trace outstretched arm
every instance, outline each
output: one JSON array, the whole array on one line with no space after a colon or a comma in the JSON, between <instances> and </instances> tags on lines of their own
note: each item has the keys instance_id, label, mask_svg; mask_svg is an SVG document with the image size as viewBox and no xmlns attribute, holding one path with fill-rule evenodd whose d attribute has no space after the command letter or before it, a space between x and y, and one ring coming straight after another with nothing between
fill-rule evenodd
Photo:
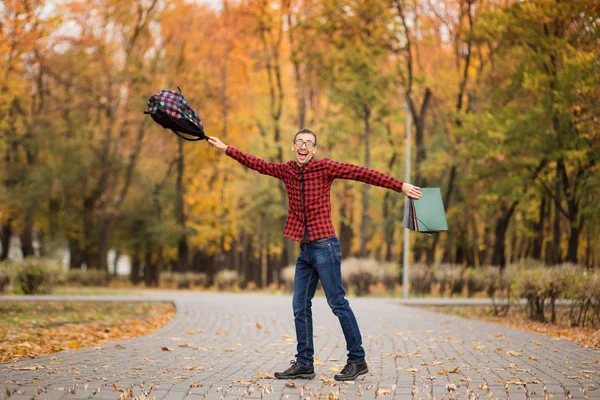
<instances>
[{"instance_id":1,"label":"outstretched arm","mask_svg":"<svg viewBox=\"0 0 600 400\"><path fill-rule=\"evenodd\" d=\"M215 137L209 137L208 142L210 147L214 147L224 152L241 164L262 174L272 176L281 179L283 176L284 164L265 161L259 158L243 152L230 146L228 146Z\"/></svg>"},{"instance_id":2,"label":"outstretched arm","mask_svg":"<svg viewBox=\"0 0 600 400\"><path fill-rule=\"evenodd\" d=\"M389 175L380 172L376 170L355 165L354 164L344 163L328 160L330 178L335 179L349 179L359 181L373 185L391 189L404 194L409 197L416 199L420 199L422 195L419 187L401 181Z\"/></svg>"}]
</instances>

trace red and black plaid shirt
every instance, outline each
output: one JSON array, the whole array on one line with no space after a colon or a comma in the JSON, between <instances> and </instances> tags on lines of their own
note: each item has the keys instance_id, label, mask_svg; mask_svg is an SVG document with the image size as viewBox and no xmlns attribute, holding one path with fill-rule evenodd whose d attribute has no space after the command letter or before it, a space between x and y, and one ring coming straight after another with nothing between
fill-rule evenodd
<instances>
[{"instance_id":1,"label":"red and black plaid shirt","mask_svg":"<svg viewBox=\"0 0 600 400\"><path fill-rule=\"evenodd\" d=\"M331 217L330 190L333 179L351 179L401 192L403 182L395 178L372 169L346 163L337 162L327 159L311 159L308 163L301 167L293 160L283 163L268 162L228 146L226 154L236 160L241 164L260 173L281 179L285 184L289 201L289 207L284 232L284 236L296 241L301 241L307 236L308 240L312 241L323 238L336 236Z\"/></svg>"}]
</instances>

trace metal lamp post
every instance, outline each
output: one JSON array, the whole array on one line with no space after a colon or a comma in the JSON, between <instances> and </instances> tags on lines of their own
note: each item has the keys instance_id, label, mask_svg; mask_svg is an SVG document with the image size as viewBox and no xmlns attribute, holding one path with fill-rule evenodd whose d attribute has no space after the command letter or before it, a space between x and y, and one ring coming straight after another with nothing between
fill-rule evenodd
<instances>
[{"instance_id":1,"label":"metal lamp post","mask_svg":"<svg viewBox=\"0 0 600 400\"><path fill-rule=\"evenodd\" d=\"M410 109L407 101L405 102L406 118L406 145L405 168L405 182L410 182L411 164L411 120ZM408 299L409 277L409 228L404 228L403 255L403 298Z\"/></svg>"}]
</instances>

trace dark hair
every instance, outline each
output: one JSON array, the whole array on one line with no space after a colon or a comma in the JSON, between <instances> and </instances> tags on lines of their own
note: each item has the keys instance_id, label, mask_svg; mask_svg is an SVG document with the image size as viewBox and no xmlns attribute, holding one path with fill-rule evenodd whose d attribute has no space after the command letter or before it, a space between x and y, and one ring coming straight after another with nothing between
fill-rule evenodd
<instances>
[{"instance_id":1,"label":"dark hair","mask_svg":"<svg viewBox=\"0 0 600 400\"><path fill-rule=\"evenodd\" d=\"M309 134L313 135L315 142L315 147L317 144L317 137L316 133L315 133L309 129L305 128L302 129L295 133L294 138L294 143L296 139L296 137L300 134Z\"/></svg>"}]
</instances>

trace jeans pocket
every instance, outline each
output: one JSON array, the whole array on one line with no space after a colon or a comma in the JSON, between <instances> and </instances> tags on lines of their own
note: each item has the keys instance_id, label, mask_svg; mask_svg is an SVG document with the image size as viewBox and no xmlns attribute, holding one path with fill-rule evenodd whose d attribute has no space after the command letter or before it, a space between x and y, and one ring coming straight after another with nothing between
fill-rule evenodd
<instances>
[{"instance_id":1,"label":"jeans pocket","mask_svg":"<svg viewBox=\"0 0 600 400\"><path fill-rule=\"evenodd\" d=\"M330 242L330 249L332 260L335 263L341 263L342 259L342 255L339 241L337 238L333 238Z\"/></svg>"}]
</instances>

